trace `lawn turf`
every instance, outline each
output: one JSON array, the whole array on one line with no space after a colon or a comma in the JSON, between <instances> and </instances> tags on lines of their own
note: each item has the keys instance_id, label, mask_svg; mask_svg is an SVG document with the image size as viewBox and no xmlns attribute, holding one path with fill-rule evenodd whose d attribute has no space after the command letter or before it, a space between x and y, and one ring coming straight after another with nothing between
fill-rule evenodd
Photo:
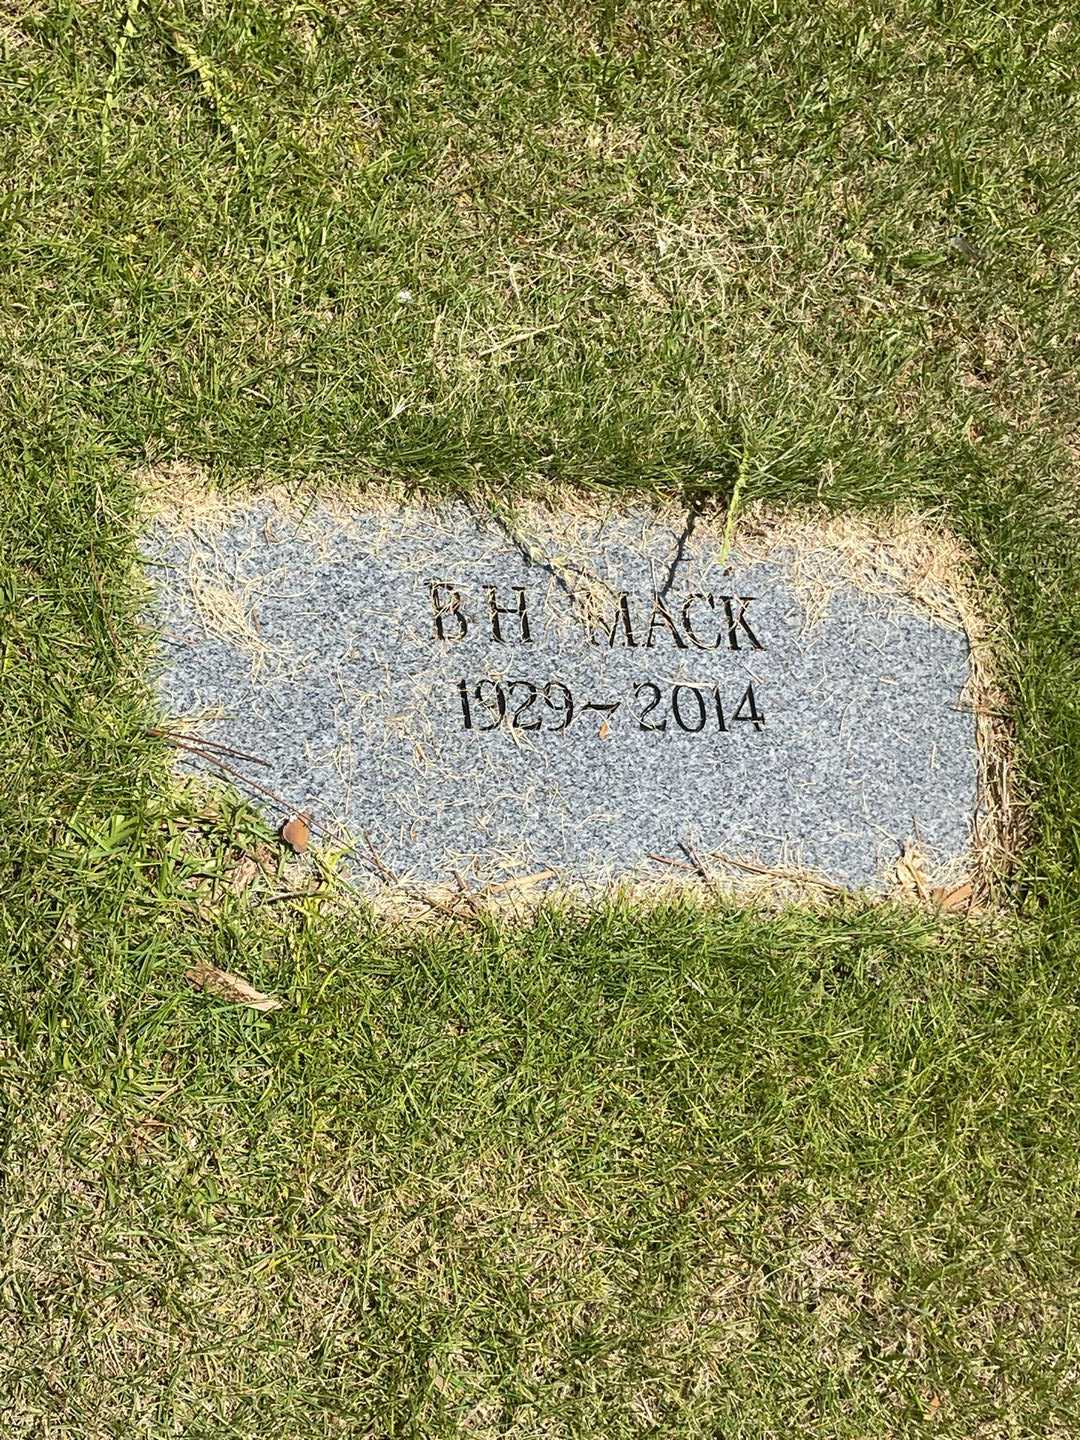
<instances>
[{"instance_id":1,"label":"lawn turf","mask_svg":"<svg viewBox=\"0 0 1080 1440\"><path fill-rule=\"evenodd\" d=\"M7 359L0 397L0 698L3 1175L0 1416L12 1436L513 1436L1063 1436L1076 1434L1077 902L1080 897L1080 558L1076 522L1077 20L1065 5L363 6L129 3L111 8L35 3L5 12L0 307ZM544 912L522 927L487 922L426 935L378 925L343 896L266 905L221 883L258 826L245 808L174 793L151 723L136 563L144 471L243 490L283 481L305 495L343 479L515 497L564 484L726 501L740 476L743 501L933 509L968 540L1008 626L997 647L1012 728L1019 857L978 923L860 902L770 915L711 904ZM240 973L288 1003L261 1016L191 990L184 971L203 958Z\"/></svg>"}]
</instances>

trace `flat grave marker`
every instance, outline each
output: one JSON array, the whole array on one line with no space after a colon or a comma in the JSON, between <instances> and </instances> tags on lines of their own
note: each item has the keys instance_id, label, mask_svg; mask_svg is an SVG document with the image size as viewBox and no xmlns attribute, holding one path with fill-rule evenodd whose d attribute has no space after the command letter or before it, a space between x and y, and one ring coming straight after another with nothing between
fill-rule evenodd
<instances>
[{"instance_id":1,"label":"flat grave marker","mask_svg":"<svg viewBox=\"0 0 1080 1440\"><path fill-rule=\"evenodd\" d=\"M961 700L970 667L964 630L921 607L886 578L870 586L854 582L825 539L808 553L805 540L738 541L727 556L721 526L637 507L604 515L573 508L504 521L467 504L289 508L265 498L184 521L161 519L146 538L163 646L158 691L169 724L261 758L250 777L341 834L368 836L389 868L415 885L443 885L459 873L477 885L550 867L570 885L645 878L663 869L655 855L719 854L816 872L846 886L873 885L913 835L939 866L963 862L977 805L977 755L974 717Z\"/></svg>"}]
</instances>

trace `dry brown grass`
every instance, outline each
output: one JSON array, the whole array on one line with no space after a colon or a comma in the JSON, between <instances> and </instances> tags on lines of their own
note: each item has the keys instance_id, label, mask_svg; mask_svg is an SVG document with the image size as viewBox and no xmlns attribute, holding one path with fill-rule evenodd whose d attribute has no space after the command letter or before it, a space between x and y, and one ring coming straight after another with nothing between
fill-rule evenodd
<instances>
[{"instance_id":1,"label":"dry brown grass","mask_svg":"<svg viewBox=\"0 0 1080 1440\"><path fill-rule=\"evenodd\" d=\"M732 535L723 511L694 516L693 543L702 575L719 581L731 565L782 563L810 628L821 623L838 591L852 590L904 606L964 633L969 644L969 677L962 702L974 715L978 743L979 797L968 855L927 874L927 885L940 892L971 881L976 905L983 905L1018 855L1023 839L1013 796L1010 729L994 663L995 643L1003 628L1001 601L978 576L970 550L938 518L900 509L870 517L837 515L823 508L786 512L753 503L738 514ZM475 914L482 909L519 912L554 894L580 901L612 887L662 901L688 884L743 903L813 903L835 898L837 886L802 867L796 854L770 865L753 855L672 856L666 872L610 876L607 885L585 890L559 876L536 880L540 859L524 852L494 856L478 871L475 856L448 857L450 871L465 868L471 888L418 886L407 876L381 878L370 895L381 911L417 919ZM657 530L674 537L687 526L686 510L669 496L619 511L577 491L562 490L506 508L501 502L469 501L477 518L498 524L512 543L548 570L551 619L568 624L558 591L571 595L578 620L597 614L614 591L597 560L600 527L639 532L643 549ZM225 635L251 655L253 667L285 663L288 657L270 656L252 611L252 597L228 572L215 542L250 499L222 495L198 467L176 463L141 475L149 511L158 523L196 535L203 548L187 579L207 630ZM357 484L319 497L316 539L349 532L358 510L378 517L386 535L396 534L413 519L454 526L441 504L406 498L399 486ZM310 500L276 486L261 493L268 539L298 524L309 514ZM333 839L341 852L365 853L364 845L328 823L323 839ZM419 548L415 558L417 574L438 564L439 549ZM431 764L423 735L417 735L417 766ZM905 891L886 880L885 890L903 898ZM281 797L286 808L295 808L297 797Z\"/></svg>"}]
</instances>

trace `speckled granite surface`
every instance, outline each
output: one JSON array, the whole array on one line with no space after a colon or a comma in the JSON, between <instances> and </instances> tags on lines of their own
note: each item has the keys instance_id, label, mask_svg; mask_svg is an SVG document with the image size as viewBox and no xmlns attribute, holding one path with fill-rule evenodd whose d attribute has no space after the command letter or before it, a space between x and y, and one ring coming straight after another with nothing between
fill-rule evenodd
<instances>
[{"instance_id":1,"label":"speckled granite surface","mask_svg":"<svg viewBox=\"0 0 1080 1440\"><path fill-rule=\"evenodd\" d=\"M649 872L649 853L676 854L681 839L709 851L809 867L850 885L871 883L913 833L939 862L962 855L977 801L974 721L959 701L967 670L966 639L901 599L837 588L822 618L810 624L786 555L721 564L716 534L698 530L687 539L641 510L551 529L543 544L518 544L502 525L460 506L434 511L380 507L343 518L325 511L285 516L264 500L232 513L225 523L180 530L156 524L143 545L157 592L156 617L163 636L158 687L163 713L176 723L269 761L250 775L327 825L370 835L393 870L419 884L447 880L456 869L477 882L551 865L571 880L595 881Z\"/></svg>"}]
</instances>

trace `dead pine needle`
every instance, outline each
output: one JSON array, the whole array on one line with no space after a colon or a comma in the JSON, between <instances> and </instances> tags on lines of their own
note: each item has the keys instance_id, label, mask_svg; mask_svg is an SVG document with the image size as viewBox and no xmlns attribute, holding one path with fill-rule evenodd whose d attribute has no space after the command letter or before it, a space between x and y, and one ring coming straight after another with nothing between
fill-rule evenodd
<instances>
[{"instance_id":1,"label":"dead pine needle","mask_svg":"<svg viewBox=\"0 0 1080 1440\"><path fill-rule=\"evenodd\" d=\"M774 878L795 885L810 885L829 893L846 897L850 892L844 887L820 877L794 870L768 866L758 863L735 858L719 852L714 852L714 857L722 863L749 873Z\"/></svg>"},{"instance_id":2,"label":"dead pine needle","mask_svg":"<svg viewBox=\"0 0 1080 1440\"><path fill-rule=\"evenodd\" d=\"M687 839L679 842L680 847L687 856L694 870L709 889L716 893L716 883L696 849L690 841Z\"/></svg>"},{"instance_id":3,"label":"dead pine needle","mask_svg":"<svg viewBox=\"0 0 1080 1440\"><path fill-rule=\"evenodd\" d=\"M387 887L407 896L421 905L444 914L455 920L470 919L479 920L479 914L463 914L459 909L420 889L409 885L396 876L382 858L374 844L369 832L364 830L364 839L367 850L366 858L358 849L357 854L366 859L368 864Z\"/></svg>"},{"instance_id":4,"label":"dead pine needle","mask_svg":"<svg viewBox=\"0 0 1080 1440\"><path fill-rule=\"evenodd\" d=\"M195 749L197 753L201 751L209 751L269 768L270 762L262 758L229 745L206 738L192 733L156 727L147 727L145 733L149 736L162 739L182 749Z\"/></svg>"}]
</instances>

